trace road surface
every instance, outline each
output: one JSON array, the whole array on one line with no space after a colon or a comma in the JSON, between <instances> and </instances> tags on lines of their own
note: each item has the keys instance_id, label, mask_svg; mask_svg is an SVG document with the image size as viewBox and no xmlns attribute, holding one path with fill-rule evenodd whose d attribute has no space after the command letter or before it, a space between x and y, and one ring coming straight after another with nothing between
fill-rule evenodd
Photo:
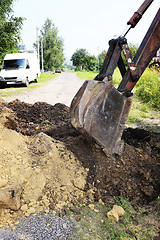
<instances>
[{"instance_id":1,"label":"road surface","mask_svg":"<svg viewBox=\"0 0 160 240\"><path fill-rule=\"evenodd\" d=\"M36 102L46 102L50 104L54 105L57 103L62 103L68 106L70 106L72 100L75 95L83 83L83 80L82 80L76 76L76 73L72 72L65 72L59 75L44 86L35 89L31 91L26 91L25 93L10 97L6 98L2 98L4 99L8 102L18 99L27 103L33 104Z\"/></svg>"}]
</instances>

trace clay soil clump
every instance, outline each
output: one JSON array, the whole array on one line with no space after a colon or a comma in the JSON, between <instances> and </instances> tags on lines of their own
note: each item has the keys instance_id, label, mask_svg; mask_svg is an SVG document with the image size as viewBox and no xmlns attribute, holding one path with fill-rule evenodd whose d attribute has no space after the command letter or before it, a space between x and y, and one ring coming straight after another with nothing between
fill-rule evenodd
<instances>
[{"instance_id":1,"label":"clay soil clump","mask_svg":"<svg viewBox=\"0 0 160 240\"><path fill-rule=\"evenodd\" d=\"M15 219L21 216L28 216L32 213L53 210L61 208L65 205L70 206L80 203L97 201L101 200L107 203L114 203L114 196L120 196L128 197L133 204L143 204L153 200L157 197L160 192L159 185L160 187L160 134L138 129L129 128L124 130L123 138L125 142L124 153L120 156L107 156L99 146L92 140L83 136L72 127L70 123L70 119L69 108L62 104L51 105L43 102L38 102L34 104L27 104L18 100L8 103L1 100L0 107L0 121L1 135L0 139L1 171L0 189L21 185L23 189L21 196L21 206L16 212L6 209L1 209L1 226L8 224L12 225Z\"/></svg>"}]
</instances>

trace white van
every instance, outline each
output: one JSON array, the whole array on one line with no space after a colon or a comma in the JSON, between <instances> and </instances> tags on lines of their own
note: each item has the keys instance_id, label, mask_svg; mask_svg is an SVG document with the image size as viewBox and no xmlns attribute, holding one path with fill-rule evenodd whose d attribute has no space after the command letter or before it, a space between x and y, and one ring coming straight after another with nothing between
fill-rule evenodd
<instances>
[{"instance_id":1,"label":"white van","mask_svg":"<svg viewBox=\"0 0 160 240\"><path fill-rule=\"evenodd\" d=\"M38 61L36 54L30 53L13 53L11 54L7 54L4 59L2 64L2 68L0 74L0 84L23 84L27 87L31 81L35 80L35 82L38 82L38 79L40 75L40 69Z\"/></svg>"}]
</instances>

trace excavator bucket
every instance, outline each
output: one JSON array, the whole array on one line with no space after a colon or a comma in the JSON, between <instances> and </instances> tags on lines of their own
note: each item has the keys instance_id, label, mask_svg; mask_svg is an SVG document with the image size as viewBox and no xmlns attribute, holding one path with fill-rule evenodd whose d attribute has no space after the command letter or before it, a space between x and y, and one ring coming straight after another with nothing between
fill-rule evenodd
<instances>
[{"instance_id":1,"label":"excavator bucket","mask_svg":"<svg viewBox=\"0 0 160 240\"><path fill-rule=\"evenodd\" d=\"M71 123L76 129L84 134L85 133L96 140L97 143L102 147L105 152L110 153L115 153L121 155L123 151L124 142L121 138L130 109L132 101L131 99L124 96L114 87L114 83L112 81L104 82L105 81L86 80L73 99L71 105L70 109L71 117Z\"/></svg>"}]
</instances>

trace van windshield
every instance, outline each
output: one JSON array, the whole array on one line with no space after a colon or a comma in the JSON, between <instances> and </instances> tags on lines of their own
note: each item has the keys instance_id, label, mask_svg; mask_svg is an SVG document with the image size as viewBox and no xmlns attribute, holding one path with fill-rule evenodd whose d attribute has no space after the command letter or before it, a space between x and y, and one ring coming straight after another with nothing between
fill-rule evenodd
<instances>
[{"instance_id":1,"label":"van windshield","mask_svg":"<svg viewBox=\"0 0 160 240\"><path fill-rule=\"evenodd\" d=\"M9 60L4 60L2 65L2 69L15 69L24 68L25 66L25 59L13 59Z\"/></svg>"}]
</instances>

